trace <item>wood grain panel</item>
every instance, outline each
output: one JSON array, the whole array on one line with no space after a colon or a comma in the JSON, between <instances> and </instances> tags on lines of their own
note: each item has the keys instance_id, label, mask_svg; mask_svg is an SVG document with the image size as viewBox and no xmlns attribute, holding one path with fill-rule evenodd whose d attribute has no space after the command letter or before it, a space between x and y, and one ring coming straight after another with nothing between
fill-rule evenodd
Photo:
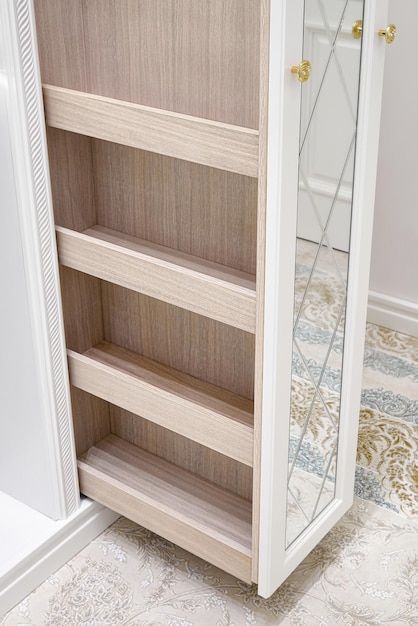
<instances>
[{"instance_id":1,"label":"wood grain panel","mask_svg":"<svg viewBox=\"0 0 418 626\"><path fill-rule=\"evenodd\" d=\"M258 131L246 128L158 109L44 84L43 89L46 119L47 125L57 128L193 162L253 177L258 176Z\"/></svg>"},{"instance_id":2,"label":"wood grain panel","mask_svg":"<svg viewBox=\"0 0 418 626\"><path fill-rule=\"evenodd\" d=\"M87 50L91 87L94 92L153 106L233 123L256 127L258 120L258 0L156 0L128 1L123 3L123 10L111 0L86 3L86 23L91 43Z\"/></svg>"},{"instance_id":3,"label":"wood grain panel","mask_svg":"<svg viewBox=\"0 0 418 626\"><path fill-rule=\"evenodd\" d=\"M77 351L83 352L103 339L103 330L100 280L61 266L60 273L65 333L67 346ZM82 453L110 433L110 426L109 407L103 400L83 392L71 385L71 397L74 432L77 454Z\"/></svg>"},{"instance_id":4,"label":"wood grain panel","mask_svg":"<svg viewBox=\"0 0 418 626\"><path fill-rule=\"evenodd\" d=\"M86 43L85 23L83 19L83 10L84 0L71 0L71 2L52 0L34 0L34 4L37 34L37 39L40 63L42 81L83 91L88 89L85 42Z\"/></svg>"},{"instance_id":5,"label":"wood grain panel","mask_svg":"<svg viewBox=\"0 0 418 626\"><path fill-rule=\"evenodd\" d=\"M101 343L82 355L69 350L69 366L72 385L128 410L239 461L247 465L252 465L253 447L252 422L252 403L231 393L165 367L111 344Z\"/></svg>"},{"instance_id":6,"label":"wood grain panel","mask_svg":"<svg viewBox=\"0 0 418 626\"><path fill-rule=\"evenodd\" d=\"M111 432L115 435L197 475L210 481L248 500L252 500L252 471L250 467L175 433L118 407L110 404Z\"/></svg>"},{"instance_id":7,"label":"wood grain panel","mask_svg":"<svg viewBox=\"0 0 418 626\"><path fill-rule=\"evenodd\" d=\"M48 127L47 132L48 150L55 223L79 231L85 230L97 222L96 214L94 188L94 174L92 156L92 142L90 138L54 129Z\"/></svg>"},{"instance_id":8,"label":"wood grain panel","mask_svg":"<svg viewBox=\"0 0 418 626\"><path fill-rule=\"evenodd\" d=\"M57 224L78 231L82 231L96 224L233 268L255 275L257 203L257 181L251 178L107 142L92 139L50 127L48 137L55 218Z\"/></svg>"},{"instance_id":9,"label":"wood grain panel","mask_svg":"<svg viewBox=\"0 0 418 626\"><path fill-rule=\"evenodd\" d=\"M126 348L160 363L189 374L249 399L253 399L254 371L254 335L245 332L123 288L103 281L102 288L103 299L104 337L106 341Z\"/></svg>"},{"instance_id":10,"label":"wood grain panel","mask_svg":"<svg viewBox=\"0 0 418 626\"><path fill-rule=\"evenodd\" d=\"M256 290L257 294L256 313L255 373L254 392L254 461L253 484L253 512L252 535L253 547L252 578L253 582L258 582L259 552L260 509L261 472L261 447L263 408L262 404L263 386L264 328L265 273L266 269L265 249L266 245L267 170L268 144L268 96L269 74L270 24L270 0L260 0L260 79L259 122L258 126L260 130L257 214L257 265Z\"/></svg>"},{"instance_id":11,"label":"wood grain panel","mask_svg":"<svg viewBox=\"0 0 418 626\"><path fill-rule=\"evenodd\" d=\"M96 140L94 144L93 153L95 188L98 215L97 224L122 232L239 270L256 275L257 180L251 178L110 143Z\"/></svg>"},{"instance_id":12,"label":"wood grain panel","mask_svg":"<svg viewBox=\"0 0 418 626\"><path fill-rule=\"evenodd\" d=\"M106 402L71 385L71 400L73 419L73 425L77 456L81 455L105 437L111 433L110 418L110 407Z\"/></svg>"},{"instance_id":13,"label":"wood grain panel","mask_svg":"<svg viewBox=\"0 0 418 626\"><path fill-rule=\"evenodd\" d=\"M77 230L83 230L96 223L91 145L92 139L48 128L47 137L55 222ZM66 344L76 350L84 351L101 340L103 336L101 293L100 283L97 279L61 266L60 273ZM101 400L71 386L71 397L74 432L77 454L82 453L110 433L109 406Z\"/></svg>"},{"instance_id":14,"label":"wood grain panel","mask_svg":"<svg viewBox=\"0 0 418 626\"><path fill-rule=\"evenodd\" d=\"M60 263L64 265L194 312L250 332L255 332L255 281L250 281L250 276L207 261L135 238L101 227L94 227L80 234L71 230L57 227L57 240Z\"/></svg>"},{"instance_id":15,"label":"wood grain panel","mask_svg":"<svg viewBox=\"0 0 418 626\"><path fill-rule=\"evenodd\" d=\"M125 0L119 3L112 0L67 1L63 0L35 0L43 81L60 86L228 123L257 128L258 121L259 55L259 0Z\"/></svg>"},{"instance_id":16,"label":"wood grain panel","mask_svg":"<svg viewBox=\"0 0 418 626\"><path fill-rule=\"evenodd\" d=\"M83 352L103 340L104 335L101 290L101 285L99 280L86 274L62 266L60 267L61 289L65 331L67 347L78 352Z\"/></svg>"},{"instance_id":17,"label":"wood grain panel","mask_svg":"<svg viewBox=\"0 0 418 626\"><path fill-rule=\"evenodd\" d=\"M262 336L263 208L263 188L257 189L258 175L264 185L262 138L259 142L260 28L260 0L88 0L35 0L43 81L55 86L46 93L47 115L67 130L48 129L56 222L79 233L98 225L121 232L126 241L135 237L238 270L256 275L257 192L262 209L258 216L258 342ZM78 454L88 450L79 467L84 492L247 581L257 579L256 557L251 575L251 505L232 494L250 495L251 468L75 388L72 392ZM62 278L68 346L80 353L104 339L252 400L254 396L254 335L124 288L62 267ZM96 448L90 448L109 433L110 427L127 439L222 485L231 489L225 491L183 471L112 436ZM254 541L257 541L259 474L255 475ZM266 0L262 0L262 37L266 32ZM262 40L261 76L265 82L265 44ZM258 394L261 379L259 342L257 373ZM257 404L257 438L260 432L261 405ZM265 133L263 99L261 103L261 134ZM74 134L68 130L99 137L107 141ZM75 96L66 89L84 92ZM150 490L144 495L140 483ZM110 262L102 256L100 264Z\"/></svg>"},{"instance_id":18,"label":"wood grain panel","mask_svg":"<svg viewBox=\"0 0 418 626\"><path fill-rule=\"evenodd\" d=\"M147 453L111 435L80 458L78 464L81 489L83 493L108 506L214 564L248 582L251 580L251 503L196 476Z\"/></svg>"},{"instance_id":19,"label":"wood grain panel","mask_svg":"<svg viewBox=\"0 0 418 626\"><path fill-rule=\"evenodd\" d=\"M77 351L83 352L103 339L103 330L100 280L61 266L60 273L65 333L67 346ZM71 386L71 396L74 432L77 454L82 453L110 433L110 426L109 407L103 400L83 392Z\"/></svg>"}]
</instances>

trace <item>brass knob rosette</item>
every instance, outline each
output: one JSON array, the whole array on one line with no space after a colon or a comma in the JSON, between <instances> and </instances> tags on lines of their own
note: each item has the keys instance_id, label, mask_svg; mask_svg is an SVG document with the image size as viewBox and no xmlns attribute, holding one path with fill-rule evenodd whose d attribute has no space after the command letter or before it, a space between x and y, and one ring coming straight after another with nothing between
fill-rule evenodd
<instances>
[{"instance_id":1,"label":"brass knob rosette","mask_svg":"<svg viewBox=\"0 0 418 626\"><path fill-rule=\"evenodd\" d=\"M378 31L378 35L384 37L387 44L392 44L395 39L396 30L396 26L393 24L389 24L387 28Z\"/></svg>"},{"instance_id":2,"label":"brass knob rosette","mask_svg":"<svg viewBox=\"0 0 418 626\"><path fill-rule=\"evenodd\" d=\"M310 61L306 60L302 60L298 66L291 66L291 72L297 75L298 80L303 83L309 79L311 75L311 65Z\"/></svg>"}]
</instances>

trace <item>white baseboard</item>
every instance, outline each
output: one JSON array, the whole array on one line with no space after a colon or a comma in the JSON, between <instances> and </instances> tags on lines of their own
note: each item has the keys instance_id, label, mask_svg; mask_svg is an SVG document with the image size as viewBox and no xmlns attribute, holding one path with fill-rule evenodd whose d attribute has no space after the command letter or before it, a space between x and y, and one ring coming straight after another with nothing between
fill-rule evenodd
<instances>
[{"instance_id":1,"label":"white baseboard","mask_svg":"<svg viewBox=\"0 0 418 626\"><path fill-rule=\"evenodd\" d=\"M7 504L7 510L2 511L2 515L6 515L8 524L12 526L14 516L19 515L19 519L16 523L19 527L18 532L22 533L20 537L20 548L13 557L2 563L0 569L0 618L20 602L39 585L94 539L120 516L116 513L88 499L83 499L80 508L66 520L54 522L45 516L43 524L40 514L33 512L36 528L36 532L29 542L25 543L24 526L28 524L28 531L32 521L32 510L27 507L27 519L22 519L25 515L25 511L18 502L15 507L11 500ZM17 538L12 528L8 539L6 527L5 536L1 536L1 540L16 542ZM4 524L1 532L5 530Z\"/></svg>"},{"instance_id":2,"label":"white baseboard","mask_svg":"<svg viewBox=\"0 0 418 626\"><path fill-rule=\"evenodd\" d=\"M411 336L418 337L418 304L403 300L390 296L372 291L369 291L367 321Z\"/></svg>"}]
</instances>

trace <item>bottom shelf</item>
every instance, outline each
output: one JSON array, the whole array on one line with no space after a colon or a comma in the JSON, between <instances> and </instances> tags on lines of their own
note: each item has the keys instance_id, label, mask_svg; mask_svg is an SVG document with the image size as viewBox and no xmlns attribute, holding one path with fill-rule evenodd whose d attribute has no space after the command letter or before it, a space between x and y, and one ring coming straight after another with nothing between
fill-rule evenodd
<instances>
[{"instance_id":1,"label":"bottom shelf","mask_svg":"<svg viewBox=\"0 0 418 626\"><path fill-rule=\"evenodd\" d=\"M113 435L109 435L79 458L78 464L81 492L120 513L246 582L251 583L251 521L252 511L250 502L133 445Z\"/></svg>"}]
</instances>

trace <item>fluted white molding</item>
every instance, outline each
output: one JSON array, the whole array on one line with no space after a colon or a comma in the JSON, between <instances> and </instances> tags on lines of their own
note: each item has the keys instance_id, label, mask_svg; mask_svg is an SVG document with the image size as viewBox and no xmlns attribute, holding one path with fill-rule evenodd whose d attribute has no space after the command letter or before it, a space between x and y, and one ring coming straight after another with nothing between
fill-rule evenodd
<instances>
[{"instance_id":1,"label":"fluted white molding","mask_svg":"<svg viewBox=\"0 0 418 626\"><path fill-rule=\"evenodd\" d=\"M53 505L51 515L57 519L64 519L79 507L79 493L72 426L67 365L66 361L51 194L45 132L45 126L32 0L3 0L0 4L0 34L3 38L2 55L3 78L6 82L5 93L23 253L37 362L41 390L43 425L48 443L49 462L53 488Z\"/></svg>"}]
</instances>

